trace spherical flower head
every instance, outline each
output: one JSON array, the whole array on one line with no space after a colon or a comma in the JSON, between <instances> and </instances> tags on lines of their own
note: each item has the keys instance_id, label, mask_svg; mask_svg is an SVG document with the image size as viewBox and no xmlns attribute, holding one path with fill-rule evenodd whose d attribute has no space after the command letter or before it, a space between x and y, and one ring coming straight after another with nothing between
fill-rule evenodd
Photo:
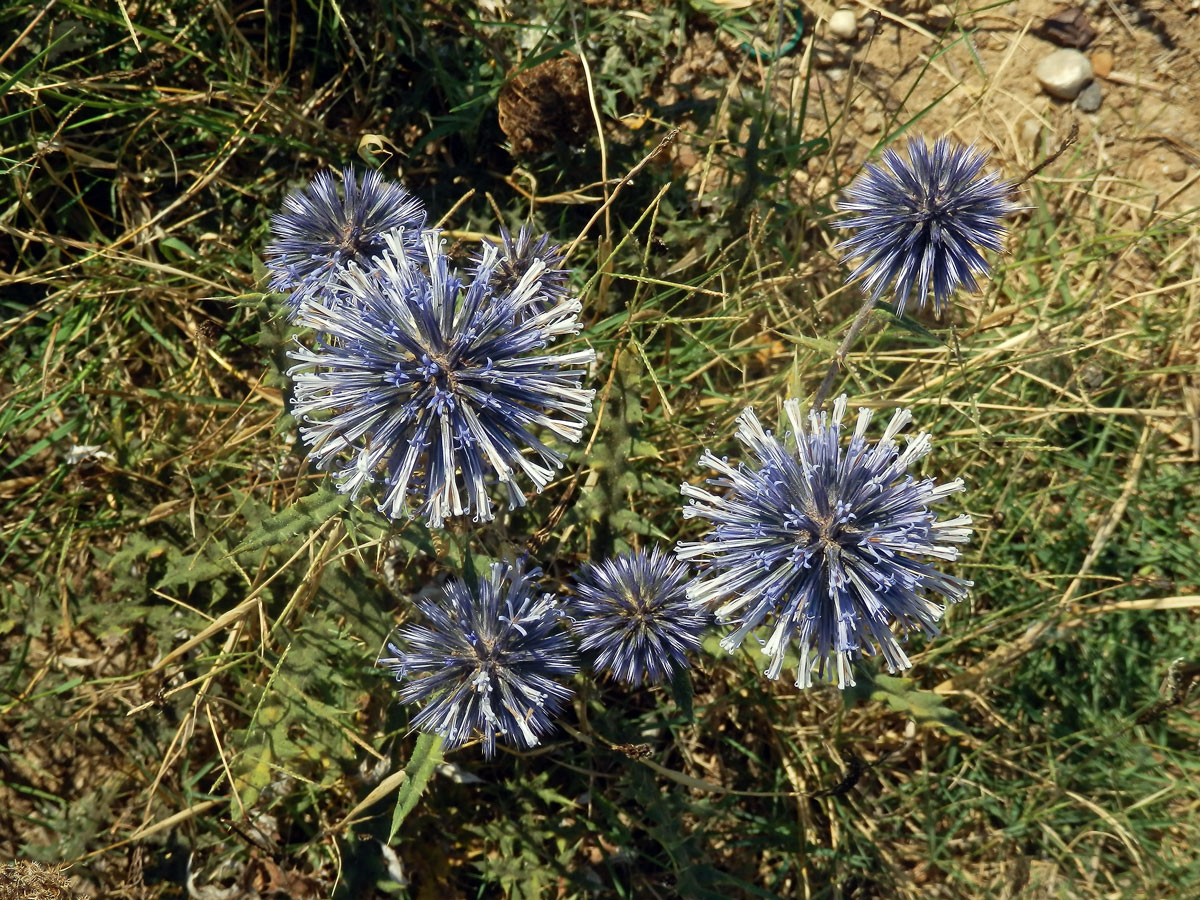
<instances>
[{"instance_id":1,"label":"spherical flower head","mask_svg":"<svg viewBox=\"0 0 1200 900\"><path fill-rule=\"evenodd\" d=\"M494 289L502 293L513 289L536 262L543 266L539 291L530 309L539 312L554 305L567 297L567 288L570 270L563 267L565 254L561 246L551 242L549 235L543 234L535 240L531 227L523 224L515 238L504 226L500 228L503 248L494 278Z\"/></svg>"},{"instance_id":2,"label":"spherical flower head","mask_svg":"<svg viewBox=\"0 0 1200 900\"><path fill-rule=\"evenodd\" d=\"M388 249L369 274L353 266L334 288L336 303L303 306L297 321L318 332L314 348L300 346L288 355L299 364L288 370L294 385L294 412L301 421L300 434L319 468L342 462L334 477L339 489L355 498L381 475L384 486L378 509L393 520L421 513L431 527L441 527L447 517L471 514L479 522L494 518L489 481L504 485L509 507L524 505L526 497L517 480L523 474L540 492L566 457L542 441L547 434L568 442L579 442L595 392L579 387L594 354L589 350L556 355L538 352L561 336L579 331L579 302L566 299L535 315L528 311L539 291L540 263L531 266L514 289L501 293L491 288L497 263L497 250L486 246L467 284L450 271L436 235L426 232L422 254L411 257L401 234L386 237Z\"/></svg>"},{"instance_id":3,"label":"spherical flower head","mask_svg":"<svg viewBox=\"0 0 1200 900\"><path fill-rule=\"evenodd\" d=\"M726 601L716 612L718 621L737 624L720 644L731 653L749 633L769 622L772 630L762 649L771 659L765 675L778 679L789 644L798 645L797 687L810 687L814 668L822 681L835 675L840 689L854 684L850 663L880 651L891 673L912 666L892 630L936 634L943 607L926 596L929 591L955 602L965 597L971 582L939 572L934 563L954 561L971 533L969 515L938 520L931 508L964 488L961 479L939 485L929 478L917 480L907 471L930 451L929 435L921 432L902 451L893 439L912 417L906 409L895 413L877 444L865 440L871 412L861 408L849 444L842 448L841 422L848 404L844 395L834 403L832 419L809 412L807 431L796 399L784 404L796 443L794 451L762 427L751 408L740 414L737 438L757 462L733 466L705 450L700 461L720 474L708 482L717 492L684 483L681 493L690 500L683 516L706 518L716 526L701 541L680 543L675 550L679 558L699 561L701 576L688 592L693 599L709 604Z\"/></svg>"},{"instance_id":4,"label":"spherical flower head","mask_svg":"<svg viewBox=\"0 0 1200 900\"><path fill-rule=\"evenodd\" d=\"M902 315L915 282L917 309L922 309L931 290L935 315L939 315L959 286L976 291L975 275L987 276L991 270L980 249L1002 252L1006 231L1002 220L1020 207L1011 199L1015 187L995 173L980 174L988 154L942 137L930 149L923 140L914 137L907 142L908 160L891 147L883 153L883 166L867 163L865 172L847 189L839 210L858 214L836 223L835 227L860 229L857 234L835 246L845 259L861 258L847 280L852 281L866 274L862 289L876 302L894 282L896 313Z\"/></svg>"},{"instance_id":5,"label":"spherical flower head","mask_svg":"<svg viewBox=\"0 0 1200 900\"><path fill-rule=\"evenodd\" d=\"M343 171L343 188L340 196L332 172L321 172L305 190L295 191L285 198L282 210L271 219L274 238L265 251L265 261L273 276L269 286L272 291L289 292L288 305L289 316L294 318L303 303L326 301L328 288L353 264L368 270L385 250L385 236L400 230L410 255L419 253L426 214L421 202L399 183L387 181L376 171L367 171L360 182L352 165Z\"/></svg>"},{"instance_id":6,"label":"spherical flower head","mask_svg":"<svg viewBox=\"0 0 1200 900\"><path fill-rule=\"evenodd\" d=\"M413 721L413 728L442 736L445 748L457 748L473 736L481 738L486 758L493 757L497 736L513 746L532 748L553 728L552 720L572 692L557 680L568 678L578 670L576 655L555 596L538 591L535 581L541 571L498 562L491 565L489 577L473 589L460 579L450 580L438 597L413 600L425 623L402 625L379 663L393 672L400 685L399 700L424 705Z\"/></svg>"},{"instance_id":7,"label":"spherical flower head","mask_svg":"<svg viewBox=\"0 0 1200 900\"><path fill-rule=\"evenodd\" d=\"M699 649L703 632L712 620L710 614L687 597L688 567L656 547L648 554L641 549L583 567L575 585L576 596L567 609L573 621L572 629L581 639L581 651L596 654L595 664L617 681L632 685L661 683L671 678L675 671L690 666L688 654Z\"/></svg>"}]
</instances>

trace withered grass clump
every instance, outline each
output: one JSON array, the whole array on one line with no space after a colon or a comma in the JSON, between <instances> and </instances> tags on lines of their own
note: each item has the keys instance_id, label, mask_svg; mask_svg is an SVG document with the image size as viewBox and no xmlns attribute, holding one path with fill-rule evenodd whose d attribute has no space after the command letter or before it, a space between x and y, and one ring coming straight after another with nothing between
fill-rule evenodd
<instances>
[{"instance_id":1,"label":"withered grass clump","mask_svg":"<svg viewBox=\"0 0 1200 900\"><path fill-rule=\"evenodd\" d=\"M19 860L0 866L0 900L84 900L80 896L72 892L69 882L58 867L48 867L38 863Z\"/></svg>"},{"instance_id":2,"label":"withered grass clump","mask_svg":"<svg viewBox=\"0 0 1200 900\"><path fill-rule=\"evenodd\" d=\"M517 74L501 91L498 100L498 112L500 128L510 140L514 155L523 156L544 152L561 143L571 147L580 144L594 128L590 111L584 70L578 55L567 54L559 58L547 61Z\"/></svg>"}]
</instances>

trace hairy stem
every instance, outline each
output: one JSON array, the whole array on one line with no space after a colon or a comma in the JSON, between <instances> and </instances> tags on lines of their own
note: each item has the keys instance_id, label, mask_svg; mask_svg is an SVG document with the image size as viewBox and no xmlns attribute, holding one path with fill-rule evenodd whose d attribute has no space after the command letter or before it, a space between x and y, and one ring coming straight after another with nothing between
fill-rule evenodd
<instances>
[{"instance_id":1,"label":"hairy stem","mask_svg":"<svg viewBox=\"0 0 1200 900\"><path fill-rule=\"evenodd\" d=\"M834 357L815 395L811 409L815 412L820 411L832 387L835 376L840 370L848 354L853 343L865 324L868 316L875 304L874 298L868 296L860 307L836 352Z\"/></svg>"}]
</instances>

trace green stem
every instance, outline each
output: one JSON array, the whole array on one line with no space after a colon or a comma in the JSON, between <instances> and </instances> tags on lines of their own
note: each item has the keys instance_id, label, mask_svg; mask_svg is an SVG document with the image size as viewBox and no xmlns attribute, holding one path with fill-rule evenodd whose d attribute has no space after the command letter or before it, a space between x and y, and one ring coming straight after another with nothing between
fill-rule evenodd
<instances>
[{"instance_id":1,"label":"green stem","mask_svg":"<svg viewBox=\"0 0 1200 900\"><path fill-rule=\"evenodd\" d=\"M868 297L863 302L837 350L831 363L816 394L811 408L813 412L819 412L832 387L834 379L841 368L855 339L861 331L875 303L874 298Z\"/></svg>"}]
</instances>

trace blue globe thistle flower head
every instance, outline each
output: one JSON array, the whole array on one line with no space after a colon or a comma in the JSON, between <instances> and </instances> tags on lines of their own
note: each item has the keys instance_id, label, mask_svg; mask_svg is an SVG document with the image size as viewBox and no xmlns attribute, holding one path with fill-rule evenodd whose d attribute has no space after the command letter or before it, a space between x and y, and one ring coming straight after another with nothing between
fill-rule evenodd
<instances>
[{"instance_id":1,"label":"blue globe thistle flower head","mask_svg":"<svg viewBox=\"0 0 1200 900\"><path fill-rule=\"evenodd\" d=\"M426 231L421 255L409 255L404 236L394 233L385 238L389 249L369 274L353 266L334 288L338 301L326 305L305 304L296 321L317 330L315 346L291 350L294 414L301 420L300 434L319 469L342 462L334 477L339 490L357 498L364 487L382 478L381 512L393 519L421 514L431 527L442 527L447 517L471 514L477 522L494 518L489 484L503 484L509 507L525 505L522 475L540 492L566 457L542 441L543 436L578 442L595 393L579 386L594 355L590 349L556 355L541 351L560 337L580 331L578 300L564 300L537 314L528 312L538 296L542 265L534 262L511 291L500 293L491 287L498 262L496 248L486 246L467 283L451 272L436 235Z\"/></svg>"},{"instance_id":2,"label":"blue globe thistle flower head","mask_svg":"<svg viewBox=\"0 0 1200 900\"><path fill-rule=\"evenodd\" d=\"M875 302L894 284L895 308L902 315L915 283L917 308L922 310L931 291L935 315L939 315L960 285L976 292L975 275L987 276L991 270L981 250L1002 252L1006 231L1003 219L1020 208L1011 198L1015 188L995 172L981 174L988 153L940 137L930 149L921 138L907 141L908 160L891 147L883 153L883 165L870 164L846 191L839 210L858 214L835 223L835 227L859 229L858 233L835 246L845 260L861 258L846 281L865 275L863 290Z\"/></svg>"},{"instance_id":3,"label":"blue globe thistle flower head","mask_svg":"<svg viewBox=\"0 0 1200 900\"><path fill-rule=\"evenodd\" d=\"M474 736L481 738L486 758L493 757L497 736L514 747L533 748L553 728L552 720L573 692L559 682L578 671L576 650L563 626L563 615L553 594L538 591L536 580L541 570L498 562L491 564L489 577L473 589L460 579L449 580L440 596L413 599L424 621L401 626L380 662L400 681L399 698L404 704L424 704L412 723L415 729L443 736L445 748L456 748Z\"/></svg>"},{"instance_id":4,"label":"blue globe thistle flower head","mask_svg":"<svg viewBox=\"0 0 1200 900\"><path fill-rule=\"evenodd\" d=\"M716 611L718 621L737 626L720 643L730 653L761 625L771 627L762 652L772 658L765 675L778 679L788 647L795 644L799 659L796 687L810 687L814 668L820 681L835 678L840 689L854 684L851 662L881 653L890 673L912 666L895 634L920 630L933 637L944 608L928 596L931 592L954 602L963 599L972 583L939 571L936 564L955 560L971 532L969 515L939 520L932 509L964 486L961 479L938 485L932 478L915 479L908 471L931 450L930 436L921 432L901 450L893 438L912 419L908 410L897 410L876 444L866 440L871 411L862 408L847 446L843 447L841 422L848 404L844 395L834 403L832 418L810 412L806 426L796 399L784 404L795 442L794 451L762 426L751 408L741 413L736 437L755 460L735 466L705 450L700 461L720 473L708 481L717 491L684 483L685 518L706 518L715 526L699 541L677 544L678 557L699 562L700 575L688 594L707 605L725 601Z\"/></svg>"},{"instance_id":5,"label":"blue globe thistle flower head","mask_svg":"<svg viewBox=\"0 0 1200 900\"><path fill-rule=\"evenodd\" d=\"M344 169L341 195L331 171L320 172L307 188L286 196L282 210L271 219L274 238L265 250L265 263L273 275L269 287L272 291L289 292L288 315L294 317L303 303L326 301L328 289L353 263L367 270L385 250L385 235L401 230L409 255L421 253L421 233L427 217L421 202L399 183L385 180L378 171L366 171L360 182L352 165Z\"/></svg>"},{"instance_id":6,"label":"blue globe thistle flower head","mask_svg":"<svg viewBox=\"0 0 1200 900\"><path fill-rule=\"evenodd\" d=\"M656 546L649 554L640 549L582 567L574 588L577 595L567 608L573 621L572 629L581 639L581 651L595 654L595 664L618 682L633 685L663 683L676 671L690 666L688 654L699 649L703 632L711 622L711 614L687 597L690 568Z\"/></svg>"},{"instance_id":7,"label":"blue globe thistle flower head","mask_svg":"<svg viewBox=\"0 0 1200 900\"><path fill-rule=\"evenodd\" d=\"M565 253L561 246L551 241L549 235L544 234L535 239L529 225L522 225L515 238L504 226L500 228L503 249L495 275L494 288L501 293L512 290L535 262L539 262L544 266L540 280L540 289L531 308L538 313L567 297L567 288L570 270L564 267Z\"/></svg>"}]
</instances>

